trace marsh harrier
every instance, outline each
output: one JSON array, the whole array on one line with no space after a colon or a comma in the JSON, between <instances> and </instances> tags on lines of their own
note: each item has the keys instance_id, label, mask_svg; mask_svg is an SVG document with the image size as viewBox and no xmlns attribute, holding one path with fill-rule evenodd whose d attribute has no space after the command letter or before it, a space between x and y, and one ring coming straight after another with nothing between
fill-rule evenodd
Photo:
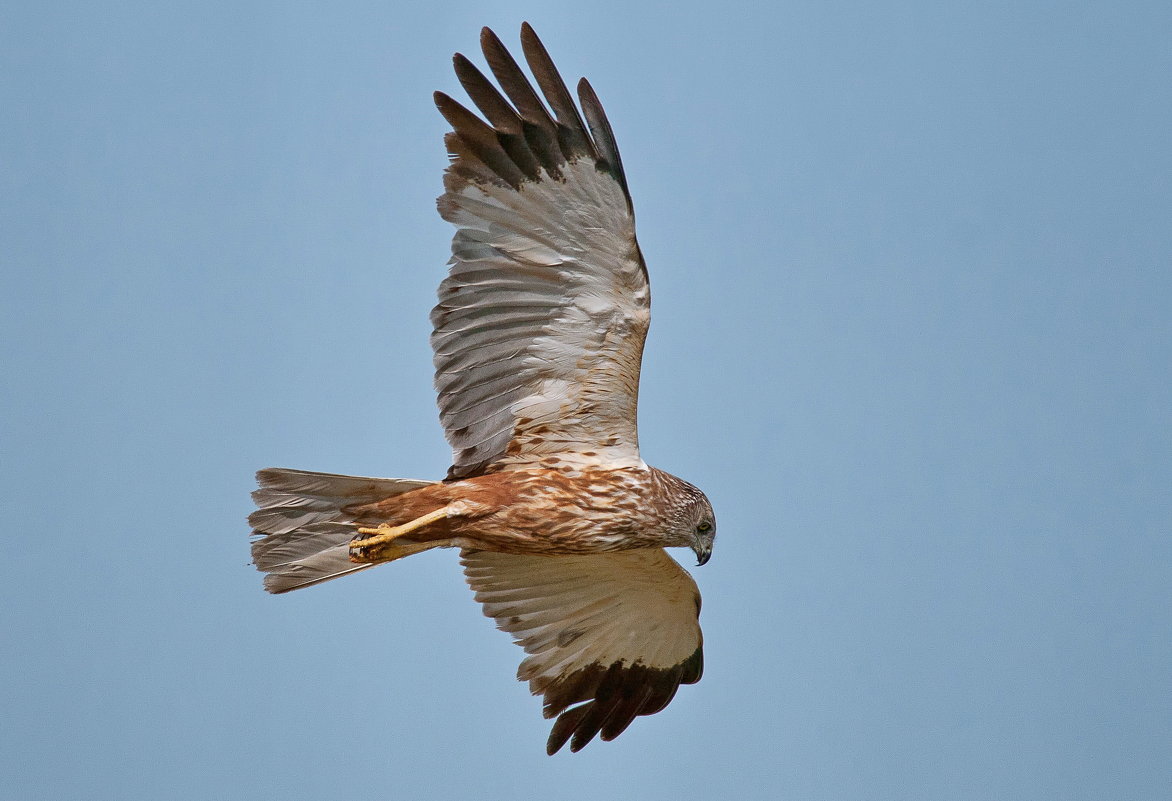
<instances>
[{"instance_id":1,"label":"marsh harrier","mask_svg":"<svg viewBox=\"0 0 1172 801\"><path fill-rule=\"evenodd\" d=\"M305 587L436 547L459 547L466 578L482 606L527 652L517 674L544 698L544 715L556 719L546 747L552 755L568 741L575 752L599 735L613 740L637 717L664 709L680 686L701 679L700 597L695 582L663 549L689 547L704 565L713 547L716 520L707 497L693 485L643 463L637 441L636 412L641 357L650 318L648 273L635 236L633 208L614 135L596 95L584 78L577 86L581 113L541 42L526 23L521 32L523 51L544 102L496 35L484 28L481 47L499 90L465 56L455 55L455 71L481 116L440 92L434 100L453 130L444 139L451 157L437 209L455 228L449 274L439 287L431 340L441 420L454 461L444 481L367 478L279 469L259 471L252 554L270 593Z\"/></svg>"}]
</instances>

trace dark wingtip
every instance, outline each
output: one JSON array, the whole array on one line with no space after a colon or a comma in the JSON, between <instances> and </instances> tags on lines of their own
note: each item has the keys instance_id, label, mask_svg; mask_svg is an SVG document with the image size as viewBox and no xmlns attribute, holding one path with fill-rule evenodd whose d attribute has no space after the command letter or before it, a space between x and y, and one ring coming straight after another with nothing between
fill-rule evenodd
<instances>
[{"instance_id":1,"label":"dark wingtip","mask_svg":"<svg viewBox=\"0 0 1172 801\"><path fill-rule=\"evenodd\" d=\"M546 749L548 755L552 755L558 752L575 733L579 725L593 704L584 704L561 713L555 723L548 738ZM575 748L571 743L571 752L576 752L581 746Z\"/></svg>"},{"instance_id":2,"label":"dark wingtip","mask_svg":"<svg viewBox=\"0 0 1172 801\"><path fill-rule=\"evenodd\" d=\"M493 44L504 47L500 39L491 28L485 26L481 28L480 39L482 47Z\"/></svg>"}]
</instances>

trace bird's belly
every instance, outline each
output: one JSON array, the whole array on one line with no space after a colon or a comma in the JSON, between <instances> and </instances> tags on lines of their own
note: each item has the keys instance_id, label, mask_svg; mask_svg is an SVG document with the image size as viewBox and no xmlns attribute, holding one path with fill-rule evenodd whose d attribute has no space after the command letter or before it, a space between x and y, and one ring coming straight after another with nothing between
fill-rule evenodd
<instances>
[{"instance_id":1,"label":"bird's belly","mask_svg":"<svg viewBox=\"0 0 1172 801\"><path fill-rule=\"evenodd\" d=\"M631 476L627 470L589 471L569 476L550 470L534 470L521 475L498 474L483 477L512 485L507 498L501 497L490 514L453 522L452 535L480 542L482 548L509 553L581 554L663 546L667 544L659 533L663 525L643 498L636 476Z\"/></svg>"}]
</instances>

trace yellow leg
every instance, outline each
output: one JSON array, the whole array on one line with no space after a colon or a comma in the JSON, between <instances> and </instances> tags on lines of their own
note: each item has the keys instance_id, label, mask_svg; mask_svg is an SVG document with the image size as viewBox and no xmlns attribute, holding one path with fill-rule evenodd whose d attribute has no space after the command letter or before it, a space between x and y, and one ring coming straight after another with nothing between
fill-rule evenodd
<instances>
[{"instance_id":1,"label":"yellow leg","mask_svg":"<svg viewBox=\"0 0 1172 801\"><path fill-rule=\"evenodd\" d=\"M398 526L393 526L384 523L375 528L359 527L356 532L360 535L373 535L365 538L352 540L349 548L365 548L390 542L411 532L442 519L459 514L463 511L463 504L456 502Z\"/></svg>"}]
</instances>

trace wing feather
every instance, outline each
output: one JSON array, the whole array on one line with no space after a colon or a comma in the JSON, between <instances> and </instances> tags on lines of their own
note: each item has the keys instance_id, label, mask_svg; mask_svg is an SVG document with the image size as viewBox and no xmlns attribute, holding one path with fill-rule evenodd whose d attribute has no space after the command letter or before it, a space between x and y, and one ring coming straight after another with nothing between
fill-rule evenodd
<instances>
[{"instance_id":1,"label":"wing feather","mask_svg":"<svg viewBox=\"0 0 1172 801\"><path fill-rule=\"evenodd\" d=\"M596 143L601 157L622 186L629 200L629 194L619 152L613 131L595 92L586 78L581 78L578 85L579 98L589 125L590 132Z\"/></svg>"},{"instance_id":2,"label":"wing feather","mask_svg":"<svg viewBox=\"0 0 1172 801\"><path fill-rule=\"evenodd\" d=\"M564 142L563 153L586 153L597 161L598 155L577 108L548 52L530 25L523 22L521 33L522 49L538 84L554 112L560 141Z\"/></svg>"},{"instance_id":3,"label":"wing feather","mask_svg":"<svg viewBox=\"0 0 1172 801\"><path fill-rule=\"evenodd\" d=\"M453 129L447 138L452 159L438 206L442 217L456 225L449 276L441 283L438 303L432 313L434 352L441 421L454 454L449 480L495 470L562 463L578 466L640 467L636 418L640 361L650 315L650 294L644 264L635 238L634 219L612 132L595 94L579 89L585 120L541 42L527 24L522 28L522 47L545 102L494 33L482 31L482 50L500 90L466 58L457 54L454 64L458 78L484 119L440 92L436 104Z\"/></svg>"},{"instance_id":4,"label":"wing feather","mask_svg":"<svg viewBox=\"0 0 1172 801\"><path fill-rule=\"evenodd\" d=\"M563 153L558 142L556 126L547 109L535 92L517 63L495 33L486 27L482 29L481 41L482 51L494 76L507 96L519 113L525 139L546 170L552 175L558 175L560 165L571 154Z\"/></svg>"},{"instance_id":5,"label":"wing feather","mask_svg":"<svg viewBox=\"0 0 1172 801\"><path fill-rule=\"evenodd\" d=\"M696 683L702 672L702 637L698 621L699 593L692 578L661 548L576 556L515 555L483 551L462 550L465 575L484 611L528 653L518 669L518 679L529 681L532 692L544 695L544 716L556 719L547 747L552 754L568 741L572 751L578 751L600 732L604 741L616 738L637 716L655 713L668 704L681 683Z\"/></svg>"}]
</instances>

